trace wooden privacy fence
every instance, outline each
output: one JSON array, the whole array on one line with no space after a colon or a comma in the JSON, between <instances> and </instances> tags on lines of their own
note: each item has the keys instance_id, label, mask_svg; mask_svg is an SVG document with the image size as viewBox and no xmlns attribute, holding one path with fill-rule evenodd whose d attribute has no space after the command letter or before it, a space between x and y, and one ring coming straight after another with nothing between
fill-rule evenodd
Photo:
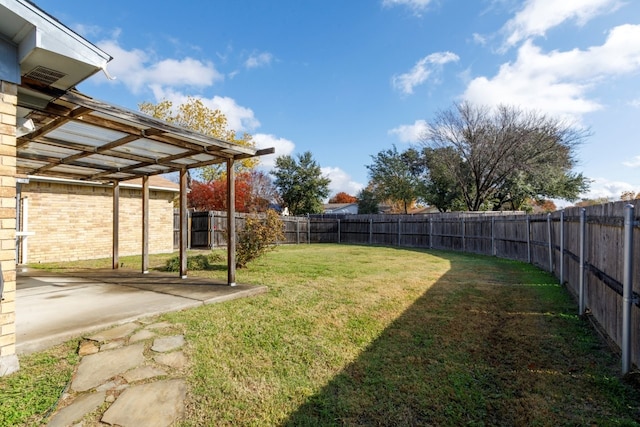
<instances>
[{"instance_id":1,"label":"wooden privacy fence","mask_svg":"<svg viewBox=\"0 0 640 427\"><path fill-rule=\"evenodd\" d=\"M628 372L631 363L640 364L640 268L631 268L640 265L640 250L633 252L632 247L640 248L640 236L637 210L625 208L628 202L616 202L583 208L570 208L549 214L529 215L522 213L448 213L419 215L330 215L299 217L282 217L285 225L285 239L282 243L298 244L309 243L338 243L378 245L453 250L494 256L531 263L554 274L578 298L580 315L588 311L609 338L622 349L623 374ZM226 213L222 212L191 212L190 217L190 247L211 248L225 244ZM237 230L242 228L245 214L237 214ZM625 209L633 214L627 220L625 237Z\"/></svg>"}]
</instances>

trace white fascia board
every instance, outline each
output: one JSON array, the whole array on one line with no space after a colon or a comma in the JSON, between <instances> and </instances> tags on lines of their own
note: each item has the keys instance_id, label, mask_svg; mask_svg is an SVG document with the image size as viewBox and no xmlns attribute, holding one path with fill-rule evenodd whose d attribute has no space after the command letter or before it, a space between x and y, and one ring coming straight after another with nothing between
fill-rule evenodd
<instances>
[{"instance_id":1,"label":"white fascia board","mask_svg":"<svg viewBox=\"0 0 640 427\"><path fill-rule=\"evenodd\" d=\"M0 0L0 5L17 15L31 25L31 29L16 35L22 40L14 40L19 46L19 58L22 62L34 49L39 48L76 60L99 69L104 69L107 63L111 60L111 56L94 45L34 5L24 0Z\"/></svg>"}]
</instances>

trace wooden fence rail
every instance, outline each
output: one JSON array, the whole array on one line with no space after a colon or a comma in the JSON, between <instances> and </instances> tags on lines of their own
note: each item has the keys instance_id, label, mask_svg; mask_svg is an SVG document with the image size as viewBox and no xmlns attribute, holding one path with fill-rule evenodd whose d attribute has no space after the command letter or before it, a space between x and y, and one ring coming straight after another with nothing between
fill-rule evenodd
<instances>
[{"instance_id":1,"label":"wooden fence rail","mask_svg":"<svg viewBox=\"0 0 640 427\"><path fill-rule=\"evenodd\" d=\"M616 202L583 208L570 208L549 214L529 215L522 213L448 213L419 215L344 215L296 217L282 217L285 225L285 244L328 243L339 243L453 250L494 256L531 263L554 274L584 306L611 340L619 346L622 342L623 327L622 323L624 266L624 209L627 202ZM190 247L211 248L225 244L224 230L226 214L222 212L190 213ZM637 367L640 363L640 268L632 270L631 350L630 359ZM632 239L636 248L640 248L640 228L637 215L634 219ZM632 265L640 266L640 249L633 254ZM242 229L245 214L237 214L237 230Z\"/></svg>"}]
</instances>

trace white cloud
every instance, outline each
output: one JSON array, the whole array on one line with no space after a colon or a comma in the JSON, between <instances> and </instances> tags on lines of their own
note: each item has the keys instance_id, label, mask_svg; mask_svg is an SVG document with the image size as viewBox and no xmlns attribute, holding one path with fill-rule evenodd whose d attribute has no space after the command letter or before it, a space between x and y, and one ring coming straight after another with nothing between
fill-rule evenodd
<instances>
[{"instance_id":1,"label":"white cloud","mask_svg":"<svg viewBox=\"0 0 640 427\"><path fill-rule=\"evenodd\" d=\"M575 20L578 25L584 25L591 19L600 14L613 11L621 5L621 0L528 0L514 18L506 23L502 30L506 35L505 47L511 47L524 40L538 36L544 36L546 31L568 20Z\"/></svg>"},{"instance_id":2,"label":"white cloud","mask_svg":"<svg viewBox=\"0 0 640 427\"><path fill-rule=\"evenodd\" d=\"M383 0L382 3L383 7L406 6L410 8L413 12L415 16L419 17L421 16L421 12L425 10L432 1L433 0Z\"/></svg>"},{"instance_id":3,"label":"white cloud","mask_svg":"<svg viewBox=\"0 0 640 427\"><path fill-rule=\"evenodd\" d=\"M580 195L581 198L590 199L607 198L613 201L619 200L623 192L632 191L636 193L640 192L640 185L634 185L626 182L616 181L611 181L605 178L599 177L592 180L589 191Z\"/></svg>"},{"instance_id":4,"label":"white cloud","mask_svg":"<svg viewBox=\"0 0 640 427\"><path fill-rule=\"evenodd\" d=\"M427 124L425 120L416 120L413 124L409 125L402 125L388 131L388 134L392 135L396 135L401 142L408 143L415 143L420 141L420 139L425 133L427 128Z\"/></svg>"},{"instance_id":5,"label":"white cloud","mask_svg":"<svg viewBox=\"0 0 640 427\"><path fill-rule=\"evenodd\" d=\"M515 63L504 63L494 78L480 77L473 79L469 84L464 94L464 98L475 103L494 105L502 103L516 105L557 115L578 118L582 115L602 108L599 102L587 96L588 92L599 83L615 76L640 71L640 25L622 25L612 29L603 45L591 47L585 50L574 49L570 51L544 53L529 40L520 47Z\"/></svg>"},{"instance_id":6,"label":"white cloud","mask_svg":"<svg viewBox=\"0 0 640 427\"><path fill-rule=\"evenodd\" d=\"M629 160L623 162L623 165L632 168L640 168L640 155L638 156L636 156Z\"/></svg>"},{"instance_id":7,"label":"white cloud","mask_svg":"<svg viewBox=\"0 0 640 427\"><path fill-rule=\"evenodd\" d=\"M479 45L484 46L487 44L487 37L482 35L478 33L473 33L472 37L474 42Z\"/></svg>"},{"instance_id":8,"label":"white cloud","mask_svg":"<svg viewBox=\"0 0 640 427\"><path fill-rule=\"evenodd\" d=\"M321 170L323 175L329 178L332 182L329 184L330 196L334 195L340 192L344 192L351 195L356 196L358 192L364 188L363 184L356 182L351 179L351 176L341 169L337 167L322 167Z\"/></svg>"},{"instance_id":9,"label":"white cloud","mask_svg":"<svg viewBox=\"0 0 640 427\"><path fill-rule=\"evenodd\" d=\"M117 40L105 40L98 43L99 47L111 55L113 59L108 65L109 72L116 78L115 83L122 83L134 93L138 93L153 86L174 87L205 87L213 85L217 81L223 80L223 75L217 71L213 63L208 61L202 61L188 57L180 59L169 58L165 59L157 59L153 53L144 51L140 49L127 50L121 47Z\"/></svg>"},{"instance_id":10,"label":"white cloud","mask_svg":"<svg viewBox=\"0 0 640 427\"><path fill-rule=\"evenodd\" d=\"M227 97L221 97L216 95L211 98L206 98L199 96L195 96L202 101L205 106L214 110L218 109L226 116L228 127L238 132L251 132L260 126L260 122L256 119L253 111L249 108L238 105L234 99ZM175 105L186 103L189 96L181 92L165 88L159 85L151 86L151 88L157 101L165 99L170 101Z\"/></svg>"},{"instance_id":11,"label":"white cloud","mask_svg":"<svg viewBox=\"0 0 640 427\"><path fill-rule=\"evenodd\" d=\"M414 87L424 83L435 69L449 62L454 62L459 60L459 56L451 52L436 52L425 57L419 60L413 68L409 72L402 74L393 76L392 81L394 87L398 90L405 94L412 94Z\"/></svg>"},{"instance_id":12,"label":"white cloud","mask_svg":"<svg viewBox=\"0 0 640 427\"><path fill-rule=\"evenodd\" d=\"M102 33L103 29L101 27L94 25L88 25L79 23L73 26L74 31L86 38L94 37Z\"/></svg>"},{"instance_id":13,"label":"white cloud","mask_svg":"<svg viewBox=\"0 0 640 427\"><path fill-rule=\"evenodd\" d=\"M274 147L276 152L273 154L260 157L260 168L270 171L275 165L275 159L280 156L289 155L295 150L295 145L292 141L269 134L261 134L259 133L252 136L257 148L260 149Z\"/></svg>"},{"instance_id":14,"label":"white cloud","mask_svg":"<svg viewBox=\"0 0 640 427\"><path fill-rule=\"evenodd\" d=\"M255 68L270 65L273 59L273 54L266 52L261 53L252 53L249 57L245 62L245 68Z\"/></svg>"},{"instance_id":15,"label":"white cloud","mask_svg":"<svg viewBox=\"0 0 640 427\"><path fill-rule=\"evenodd\" d=\"M636 108L640 108L640 98L636 98L636 99L631 100L628 104L632 107Z\"/></svg>"}]
</instances>

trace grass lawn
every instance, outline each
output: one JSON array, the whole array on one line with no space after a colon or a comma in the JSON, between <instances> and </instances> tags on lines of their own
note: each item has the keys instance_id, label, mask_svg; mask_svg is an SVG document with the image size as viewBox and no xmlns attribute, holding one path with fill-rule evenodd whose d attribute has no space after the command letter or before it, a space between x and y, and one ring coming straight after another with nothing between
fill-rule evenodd
<instances>
[{"instance_id":1,"label":"grass lawn","mask_svg":"<svg viewBox=\"0 0 640 427\"><path fill-rule=\"evenodd\" d=\"M636 425L640 420L640 393L619 379L620 364L585 321L577 316L575 303L553 277L529 265L495 258L448 252L325 244L282 247L237 272L237 282L268 285L268 294L164 315L162 319L181 324L186 333L188 354L192 364L188 380L190 388L185 426L264 425L316 426L351 425ZM30 414L31 401L44 394L54 404L77 361L68 344L22 359L20 373L0 379L0 426L12 419L15 425L34 425L47 409L46 401ZM217 264L211 270L189 274L226 279L226 271ZM138 267L139 260L124 258L125 266ZM55 267L100 265L100 261ZM162 264L167 257L154 257L152 262ZM47 382L48 372L60 378Z\"/></svg>"}]
</instances>

